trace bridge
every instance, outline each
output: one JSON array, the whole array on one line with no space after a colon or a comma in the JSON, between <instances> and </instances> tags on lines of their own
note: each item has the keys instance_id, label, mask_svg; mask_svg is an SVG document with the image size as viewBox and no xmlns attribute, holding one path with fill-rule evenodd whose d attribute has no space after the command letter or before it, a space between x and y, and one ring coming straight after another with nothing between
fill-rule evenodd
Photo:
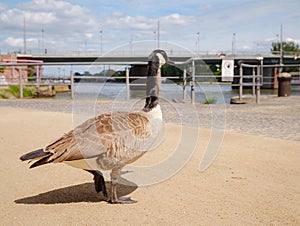
<instances>
[{"instance_id":1,"label":"bridge","mask_svg":"<svg viewBox=\"0 0 300 226\"><path fill-rule=\"evenodd\" d=\"M46 63L91 63L96 62L109 65L110 64L123 64L129 62L147 62L148 54L143 54L135 55L129 54L121 55L123 54L99 55L91 54L87 55L79 54L52 55L45 54L41 55L37 54L17 54L17 59L24 60L31 60L40 61ZM193 54L189 53L176 54L168 53L169 58L177 64L181 64L185 62L192 57L196 57L200 59L207 64L221 64L223 58L229 59L233 59L236 64L241 60L245 60L249 61L253 60L257 60L258 58L263 59L263 63L268 65L273 64L278 64L280 61L280 56L271 54L269 55L227 55L223 54L205 55L201 55L197 56ZM300 58L296 57L292 55L288 55L283 57L283 64L300 64Z\"/></svg>"}]
</instances>

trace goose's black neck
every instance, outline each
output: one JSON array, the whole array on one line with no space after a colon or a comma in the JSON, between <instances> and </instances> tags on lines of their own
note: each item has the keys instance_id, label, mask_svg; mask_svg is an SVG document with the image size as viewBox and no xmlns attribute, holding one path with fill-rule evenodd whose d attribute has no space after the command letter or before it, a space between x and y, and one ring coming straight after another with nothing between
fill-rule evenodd
<instances>
[{"instance_id":1,"label":"goose's black neck","mask_svg":"<svg viewBox=\"0 0 300 226\"><path fill-rule=\"evenodd\" d=\"M161 66L168 62L168 58L164 50L155 50L149 55L148 60L148 69L146 87L146 102L143 111L147 112L150 111L158 105L158 100L161 78L160 70Z\"/></svg>"},{"instance_id":2,"label":"goose's black neck","mask_svg":"<svg viewBox=\"0 0 300 226\"><path fill-rule=\"evenodd\" d=\"M148 64L148 69L146 87L146 96L158 96L159 92L159 86L160 78L158 78L159 66L159 62L151 61L149 61Z\"/></svg>"},{"instance_id":3,"label":"goose's black neck","mask_svg":"<svg viewBox=\"0 0 300 226\"><path fill-rule=\"evenodd\" d=\"M146 102L144 108L142 109L144 112L148 112L150 111L158 105L158 100L160 99L156 96L150 96L146 97Z\"/></svg>"}]
</instances>

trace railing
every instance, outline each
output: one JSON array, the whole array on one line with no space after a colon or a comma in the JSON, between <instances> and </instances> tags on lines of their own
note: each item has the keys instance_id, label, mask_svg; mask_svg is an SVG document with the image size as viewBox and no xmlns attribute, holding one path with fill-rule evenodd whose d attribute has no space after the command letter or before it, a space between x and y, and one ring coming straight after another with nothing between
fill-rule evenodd
<instances>
[{"instance_id":1,"label":"railing","mask_svg":"<svg viewBox=\"0 0 300 226\"><path fill-rule=\"evenodd\" d=\"M234 78L239 80L237 84L231 84L232 87L238 86L239 90L239 99L241 100L243 96L243 88L246 86L252 86L252 93L256 98L256 103L260 103L260 91L263 84L263 69L270 67L276 68L291 67L300 67L300 65L263 65L262 60L258 59L256 65L247 64L247 61L239 61L239 74L233 76ZM215 84L224 84L216 81L222 76L220 75L214 75L211 73L204 72L200 73L195 70L199 65L198 61L201 61L201 58L191 58L188 60L180 64L176 64L176 66L181 67L183 72L182 79L182 85L183 99L187 99L187 87L190 86L190 95L191 103L195 103L195 85L208 79ZM74 87L75 79L110 79L113 77L107 76L80 76L74 75L73 70L70 68L70 75L63 77L42 77L38 76L29 80L30 84L41 85L51 85L66 84L71 86L71 98L74 98ZM66 63L4 63L0 64L1 67L11 67L18 68L19 73L18 82L20 89L20 98L23 98L23 92L24 80L22 75L23 67L35 66L36 70L40 70L40 66L70 66L87 65L91 65L89 62L76 63L68 62ZM112 65L125 66L125 77L120 76L112 78L119 79L125 79L126 93L126 99L130 99L130 86L140 85L130 83L130 79L145 79L145 76L129 76L130 68L128 65L146 65L148 62L94 62L92 65L105 65L109 64ZM245 68L252 69L252 75L245 75L243 71ZM180 77L162 77L168 79L180 79ZM253 82L245 82L244 79L251 79ZM37 75L42 74L38 71L35 71Z\"/></svg>"},{"instance_id":2,"label":"railing","mask_svg":"<svg viewBox=\"0 0 300 226\"><path fill-rule=\"evenodd\" d=\"M240 66L238 75L234 75L233 78L238 78L239 81L238 84L231 84L232 87L239 86L239 100L242 101L243 91L243 86L252 86L252 90L253 90L252 94L256 96L256 103L259 103L260 93L260 88L262 85L262 60L256 60L260 64L256 65L249 65L244 63L245 61L240 61L238 66ZM191 90L191 102L194 103L195 101L195 85L197 84L197 80L203 80L208 79L218 84L225 84L223 83L217 82L217 79L221 79L222 75L205 74L196 74L196 61L202 61L201 58L191 58L182 64L185 68L183 74L183 91L185 97L185 90L187 83L187 78L190 82ZM244 75L243 70L246 67L254 69L252 75ZM191 75L190 77L186 77L187 69L190 66ZM248 83L244 82L244 78L252 78L252 83Z\"/></svg>"}]
</instances>

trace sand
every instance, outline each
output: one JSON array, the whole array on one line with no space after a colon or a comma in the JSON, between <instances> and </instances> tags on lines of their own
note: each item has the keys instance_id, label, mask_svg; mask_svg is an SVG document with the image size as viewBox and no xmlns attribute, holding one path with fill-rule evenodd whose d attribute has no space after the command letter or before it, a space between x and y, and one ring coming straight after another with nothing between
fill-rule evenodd
<instances>
[{"instance_id":1,"label":"sand","mask_svg":"<svg viewBox=\"0 0 300 226\"><path fill-rule=\"evenodd\" d=\"M0 209L1 225L300 225L300 142L231 132L226 132L219 154L211 166L204 172L198 171L200 160L209 140L210 130L206 129L201 129L199 142L193 156L183 169L170 179L154 185L138 187L121 185L119 191L120 195L130 196L139 202L129 205L112 205L103 201L103 197L95 192L91 175L81 170L76 169L63 164L51 164L33 169L28 169L28 164L20 161L19 156L24 153L41 147L73 128L71 114L4 107L0 107L0 144L1 156L0 186L1 196ZM160 151L164 151L176 141L176 131L180 129L178 125L169 124L165 127L169 135ZM160 154L154 151L144 156L135 164L143 164L143 162L155 162Z\"/></svg>"}]
</instances>

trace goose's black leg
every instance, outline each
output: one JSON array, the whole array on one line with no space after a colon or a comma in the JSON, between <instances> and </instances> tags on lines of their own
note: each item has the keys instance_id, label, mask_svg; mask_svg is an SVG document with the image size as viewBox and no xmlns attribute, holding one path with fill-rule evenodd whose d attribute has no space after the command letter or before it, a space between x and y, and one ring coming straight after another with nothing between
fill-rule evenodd
<instances>
[{"instance_id":1,"label":"goose's black leg","mask_svg":"<svg viewBox=\"0 0 300 226\"><path fill-rule=\"evenodd\" d=\"M85 170L88 172L94 175L94 181L95 189L98 193L102 191L103 195L107 198L108 198L108 196L106 188L105 181L103 175L100 171L96 170Z\"/></svg>"}]
</instances>

